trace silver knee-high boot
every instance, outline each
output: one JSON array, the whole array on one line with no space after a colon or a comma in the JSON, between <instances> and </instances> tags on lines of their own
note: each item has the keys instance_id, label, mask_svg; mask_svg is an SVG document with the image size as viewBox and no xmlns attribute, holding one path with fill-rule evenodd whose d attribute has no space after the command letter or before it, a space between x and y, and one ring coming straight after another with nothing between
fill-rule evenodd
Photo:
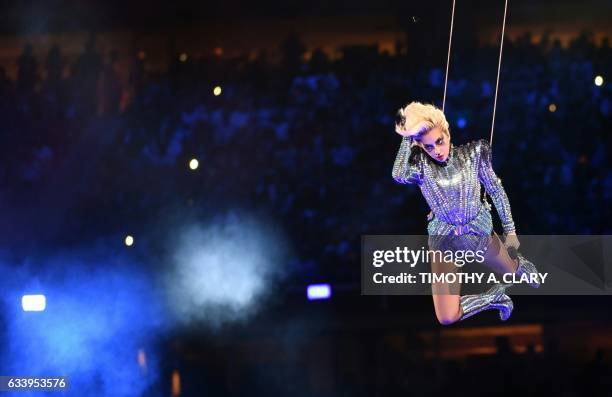
<instances>
[{"instance_id":1,"label":"silver knee-high boot","mask_svg":"<svg viewBox=\"0 0 612 397\"><path fill-rule=\"evenodd\" d=\"M475 295L465 295L460 297L460 304L463 314L460 320L463 320L485 310L492 309L498 309L501 321L506 321L511 315L513 308L513 303L509 296L504 293L508 285L506 284L497 284L483 293Z\"/></svg>"},{"instance_id":2,"label":"silver knee-high boot","mask_svg":"<svg viewBox=\"0 0 612 397\"><path fill-rule=\"evenodd\" d=\"M521 253L517 252L516 254L516 258L518 262L518 266L515 274L519 276L525 274L529 274L529 285L533 288L537 288L540 286L539 277L531 276L537 274L538 272L534 264L525 258Z\"/></svg>"}]
</instances>

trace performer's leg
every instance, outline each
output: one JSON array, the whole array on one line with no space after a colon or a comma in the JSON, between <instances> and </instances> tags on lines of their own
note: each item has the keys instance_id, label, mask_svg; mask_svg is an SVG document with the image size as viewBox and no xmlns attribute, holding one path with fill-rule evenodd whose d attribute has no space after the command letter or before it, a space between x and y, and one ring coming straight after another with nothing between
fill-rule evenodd
<instances>
[{"instance_id":1,"label":"performer's leg","mask_svg":"<svg viewBox=\"0 0 612 397\"><path fill-rule=\"evenodd\" d=\"M460 283L442 283L432 283L432 293L436 317L441 324L447 325L456 322L461 318L460 297ZM443 262L434 260L432 263L432 274L444 274L452 272L457 272L457 267L451 262Z\"/></svg>"},{"instance_id":2,"label":"performer's leg","mask_svg":"<svg viewBox=\"0 0 612 397\"><path fill-rule=\"evenodd\" d=\"M495 309L499 310L500 318L504 321L508 319L513 309L513 304L509 296L505 294L506 285L498 284L481 294L460 296L460 282L452 283L441 282L437 283L432 283L432 293L436 317L441 324L448 325L472 316L482 311L490 309ZM457 267L453 263L432 261L432 273L439 274L457 272Z\"/></svg>"},{"instance_id":3,"label":"performer's leg","mask_svg":"<svg viewBox=\"0 0 612 397\"><path fill-rule=\"evenodd\" d=\"M485 263L495 271L500 274L509 273L514 273L518 267L518 263L509 256L508 251L497 234L494 231L485 256Z\"/></svg>"},{"instance_id":4,"label":"performer's leg","mask_svg":"<svg viewBox=\"0 0 612 397\"><path fill-rule=\"evenodd\" d=\"M537 273L537 270L533 264L518 253L516 259L512 259L509 254L508 250L501 241L496 233L494 232L485 257L486 264L499 274L510 273L516 273L517 275ZM539 287L539 282L537 277L530 277L530 286L534 288Z\"/></svg>"},{"instance_id":5,"label":"performer's leg","mask_svg":"<svg viewBox=\"0 0 612 397\"><path fill-rule=\"evenodd\" d=\"M473 295L465 295L460 298L460 305L462 314L460 320L463 320L482 311L490 309L498 309L500 318L503 321L507 320L510 316L513 310L513 303L509 296L504 293L508 285L501 284L496 284L484 293Z\"/></svg>"}]
</instances>

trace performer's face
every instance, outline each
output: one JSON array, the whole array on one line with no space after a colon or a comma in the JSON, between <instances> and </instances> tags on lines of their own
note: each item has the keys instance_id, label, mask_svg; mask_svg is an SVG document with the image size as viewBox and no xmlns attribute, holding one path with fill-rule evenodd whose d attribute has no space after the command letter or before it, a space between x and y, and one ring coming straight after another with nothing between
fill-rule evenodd
<instances>
[{"instance_id":1,"label":"performer's face","mask_svg":"<svg viewBox=\"0 0 612 397\"><path fill-rule=\"evenodd\" d=\"M421 145L427 154L436 161L443 162L448 158L450 145L449 138L440 128L436 127L421 136L420 141Z\"/></svg>"}]
</instances>

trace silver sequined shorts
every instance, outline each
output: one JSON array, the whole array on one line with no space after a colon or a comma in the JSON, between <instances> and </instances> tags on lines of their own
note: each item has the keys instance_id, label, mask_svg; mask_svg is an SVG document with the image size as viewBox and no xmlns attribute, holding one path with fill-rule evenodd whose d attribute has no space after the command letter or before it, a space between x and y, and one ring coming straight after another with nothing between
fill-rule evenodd
<instances>
[{"instance_id":1,"label":"silver sequined shorts","mask_svg":"<svg viewBox=\"0 0 612 397\"><path fill-rule=\"evenodd\" d=\"M486 252L490 242L493 229L491 211L485 204L482 204L476 217L466 224L462 225L456 225L444 222L436 217L429 221L427 229L429 236L428 242L430 250L439 250L444 251L449 250L453 251L466 250Z\"/></svg>"}]
</instances>

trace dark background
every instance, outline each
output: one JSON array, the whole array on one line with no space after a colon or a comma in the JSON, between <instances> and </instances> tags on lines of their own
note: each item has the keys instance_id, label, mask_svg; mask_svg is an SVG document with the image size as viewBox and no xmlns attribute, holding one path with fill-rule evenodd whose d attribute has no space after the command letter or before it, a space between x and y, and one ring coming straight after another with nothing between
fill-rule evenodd
<instances>
[{"instance_id":1,"label":"dark background","mask_svg":"<svg viewBox=\"0 0 612 397\"><path fill-rule=\"evenodd\" d=\"M502 325L492 311L448 328L437 324L430 297L373 297L360 295L359 242L364 234L425 234L428 208L416 186L395 185L390 173L400 141L392 126L396 110L413 99L441 106L451 2L243 2L150 2L27 1L1 4L0 71L0 192L5 351L6 374L37 375L24 356L39 353L43 368L75 377L74 395L169 395L173 370L181 377L181 395L239 395L370 396L462 394L522 394L607 395L610 380L611 322L608 296L515 297L515 314ZM611 100L610 2L510 1L493 144L493 164L509 196L519 238L521 234L610 234L611 180L609 162ZM167 271L182 266L174 256L176 231L194 223L207 231L193 242L217 241L206 249L213 252L224 240L251 241L265 251L284 251L270 265L283 276L266 278L266 290L235 313L201 288L204 316L184 321L170 310L183 304L163 294ZM504 2L469 2L457 4L446 110L454 144L489 138ZM146 344L152 376L134 387L112 388L113 367L143 366L136 355L140 335L154 335ZM35 317L17 320L15 296L37 289L47 291L49 327L43 337ZM85 283L92 305L91 329L72 310L55 315L68 325L58 332L52 319L54 292L62 289L65 309ZM252 249L227 257L225 279L251 271ZM130 311L151 290L166 298L154 322L148 311ZM308 283L329 282L333 292L330 300L308 301L305 294ZM207 279L217 267L204 260L186 276ZM108 347L114 352L133 349L135 354L124 360L99 353ZM102 363L71 372L69 364L81 360ZM242 234L226 225L251 225L261 224ZM143 281L143 296L135 292L130 276ZM125 248L123 237L133 234L136 244ZM199 159L199 168L192 172L187 165L191 158ZM108 317L122 320L106 328ZM212 95L214 86L222 87L221 96ZM604 78L601 87L594 84L596 75ZM78 341L66 346L66 334Z\"/></svg>"}]
</instances>

